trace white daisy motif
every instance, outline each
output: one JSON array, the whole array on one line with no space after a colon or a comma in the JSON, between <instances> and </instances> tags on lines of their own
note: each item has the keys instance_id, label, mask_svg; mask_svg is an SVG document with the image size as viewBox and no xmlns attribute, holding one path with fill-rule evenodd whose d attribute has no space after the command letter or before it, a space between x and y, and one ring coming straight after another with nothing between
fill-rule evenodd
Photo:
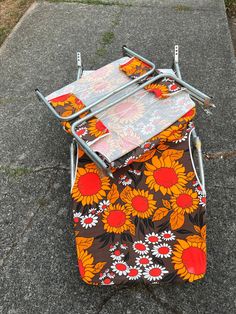
<instances>
[{"instance_id":1,"label":"white daisy motif","mask_svg":"<svg viewBox=\"0 0 236 314\"><path fill-rule=\"evenodd\" d=\"M206 196L201 196L200 199L200 203L199 204L203 207L207 206L206 205Z\"/></svg>"},{"instance_id":2,"label":"white daisy motif","mask_svg":"<svg viewBox=\"0 0 236 314\"><path fill-rule=\"evenodd\" d=\"M89 213L94 214L97 212L96 208L90 208L89 211Z\"/></svg>"},{"instance_id":3,"label":"white daisy motif","mask_svg":"<svg viewBox=\"0 0 236 314\"><path fill-rule=\"evenodd\" d=\"M145 266L153 264L152 259L151 257L147 256L140 256L136 258L135 263L140 266Z\"/></svg>"},{"instance_id":4,"label":"white daisy motif","mask_svg":"<svg viewBox=\"0 0 236 314\"><path fill-rule=\"evenodd\" d=\"M119 261L124 257L124 253L122 253L119 249L115 249L117 250L114 250L112 256L111 254L112 259Z\"/></svg>"},{"instance_id":5,"label":"white daisy motif","mask_svg":"<svg viewBox=\"0 0 236 314\"><path fill-rule=\"evenodd\" d=\"M165 244L161 244L157 246L154 246L152 250L153 255L159 257L164 258L162 257L166 258L171 256L172 250L170 246L168 244L164 243Z\"/></svg>"},{"instance_id":6,"label":"white daisy motif","mask_svg":"<svg viewBox=\"0 0 236 314\"><path fill-rule=\"evenodd\" d=\"M104 273L100 273L99 276L99 280L103 280L106 276L106 275L105 271Z\"/></svg>"},{"instance_id":7,"label":"white daisy motif","mask_svg":"<svg viewBox=\"0 0 236 314\"><path fill-rule=\"evenodd\" d=\"M99 206L100 211L102 211L102 212L106 209L108 209L106 208L110 205L110 201L108 200L102 200L104 201L100 202L98 208Z\"/></svg>"},{"instance_id":8,"label":"white daisy motif","mask_svg":"<svg viewBox=\"0 0 236 314\"><path fill-rule=\"evenodd\" d=\"M88 133L88 132L87 128L83 127L80 128L76 130L76 134L80 137L82 137Z\"/></svg>"},{"instance_id":9,"label":"white daisy motif","mask_svg":"<svg viewBox=\"0 0 236 314\"><path fill-rule=\"evenodd\" d=\"M113 272L109 272L107 275L108 277L113 279L114 277L115 279L115 273Z\"/></svg>"},{"instance_id":10,"label":"white daisy motif","mask_svg":"<svg viewBox=\"0 0 236 314\"><path fill-rule=\"evenodd\" d=\"M163 231L161 235L163 239L163 240L168 241L176 240L175 239L175 235L170 231L164 231L164 233Z\"/></svg>"},{"instance_id":11,"label":"white daisy motif","mask_svg":"<svg viewBox=\"0 0 236 314\"><path fill-rule=\"evenodd\" d=\"M175 143L179 143L184 142L187 138L187 132L184 136L179 139L173 142Z\"/></svg>"},{"instance_id":12,"label":"white daisy motif","mask_svg":"<svg viewBox=\"0 0 236 314\"><path fill-rule=\"evenodd\" d=\"M126 250L128 248L127 244L123 243L125 244L120 244L120 248L124 250Z\"/></svg>"},{"instance_id":13,"label":"white daisy motif","mask_svg":"<svg viewBox=\"0 0 236 314\"><path fill-rule=\"evenodd\" d=\"M119 179L118 183L123 185L126 186L131 184L132 183L132 179L127 177L126 175L121 175L119 178Z\"/></svg>"},{"instance_id":14,"label":"white daisy motif","mask_svg":"<svg viewBox=\"0 0 236 314\"><path fill-rule=\"evenodd\" d=\"M142 147L140 148L143 148L144 152L145 152L151 149L154 145L154 144L150 142L146 142L140 146Z\"/></svg>"},{"instance_id":15,"label":"white daisy motif","mask_svg":"<svg viewBox=\"0 0 236 314\"><path fill-rule=\"evenodd\" d=\"M144 134L151 134L155 129L154 125L150 123L149 123L145 125L141 128L141 132Z\"/></svg>"},{"instance_id":16,"label":"white daisy motif","mask_svg":"<svg viewBox=\"0 0 236 314\"><path fill-rule=\"evenodd\" d=\"M145 241L151 244L155 244L161 242L161 237L156 233L153 232L148 234L145 236Z\"/></svg>"},{"instance_id":17,"label":"white daisy motif","mask_svg":"<svg viewBox=\"0 0 236 314\"><path fill-rule=\"evenodd\" d=\"M141 171L139 170L128 170L129 172L139 176L140 174L141 176Z\"/></svg>"},{"instance_id":18,"label":"white daisy motif","mask_svg":"<svg viewBox=\"0 0 236 314\"><path fill-rule=\"evenodd\" d=\"M120 276L123 275L127 275L128 271L129 273L129 268L126 262L121 261L117 261L112 264L111 269Z\"/></svg>"},{"instance_id":19,"label":"white daisy motif","mask_svg":"<svg viewBox=\"0 0 236 314\"><path fill-rule=\"evenodd\" d=\"M198 194L199 195L203 195L204 194L201 186L198 184L195 188L195 189Z\"/></svg>"},{"instance_id":20,"label":"white daisy motif","mask_svg":"<svg viewBox=\"0 0 236 314\"><path fill-rule=\"evenodd\" d=\"M116 244L112 244L111 246L110 244L109 251L111 252L115 251L117 249L117 245Z\"/></svg>"},{"instance_id":21,"label":"white daisy motif","mask_svg":"<svg viewBox=\"0 0 236 314\"><path fill-rule=\"evenodd\" d=\"M80 213L74 212L73 215L73 219L75 223L77 223L81 220L79 218L83 215L79 212Z\"/></svg>"},{"instance_id":22,"label":"white daisy motif","mask_svg":"<svg viewBox=\"0 0 236 314\"><path fill-rule=\"evenodd\" d=\"M168 272L165 267L163 267L159 265L154 265L145 269L143 275L144 273L144 278L150 281L162 280L161 279L163 278L164 274L167 274Z\"/></svg>"},{"instance_id":23,"label":"white daisy motif","mask_svg":"<svg viewBox=\"0 0 236 314\"><path fill-rule=\"evenodd\" d=\"M131 178L127 178L123 180L122 179L122 183L121 181L122 185L127 186L131 184L132 183L132 179Z\"/></svg>"},{"instance_id":24,"label":"white daisy motif","mask_svg":"<svg viewBox=\"0 0 236 314\"><path fill-rule=\"evenodd\" d=\"M96 225L98 222L98 217L95 216L91 214L87 215L82 216L81 221L82 228L83 226L85 229L90 228L94 226L96 226Z\"/></svg>"},{"instance_id":25,"label":"white daisy motif","mask_svg":"<svg viewBox=\"0 0 236 314\"><path fill-rule=\"evenodd\" d=\"M178 86L174 83L172 85L171 83L168 87L169 91L174 92L180 90L180 87Z\"/></svg>"},{"instance_id":26,"label":"white daisy motif","mask_svg":"<svg viewBox=\"0 0 236 314\"><path fill-rule=\"evenodd\" d=\"M150 117L150 122L154 125L156 125L160 123L160 117L154 116L151 118Z\"/></svg>"},{"instance_id":27,"label":"white daisy motif","mask_svg":"<svg viewBox=\"0 0 236 314\"><path fill-rule=\"evenodd\" d=\"M121 181L125 179L126 177L126 175L122 174L119 176L119 181Z\"/></svg>"},{"instance_id":28,"label":"white daisy motif","mask_svg":"<svg viewBox=\"0 0 236 314\"><path fill-rule=\"evenodd\" d=\"M131 156L125 160L124 165L125 166L126 166L130 164L137 159L135 156Z\"/></svg>"},{"instance_id":29,"label":"white daisy motif","mask_svg":"<svg viewBox=\"0 0 236 314\"><path fill-rule=\"evenodd\" d=\"M162 82L170 82L171 83L175 81L171 78L166 77L162 79Z\"/></svg>"},{"instance_id":30,"label":"white daisy motif","mask_svg":"<svg viewBox=\"0 0 236 314\"><path fill-rule=\"evenodd\" d=\"M133 243L133 248L135 252L141 255L147 254L149 252L149 248L147 244L141 241L137 241Z\"/></svg>"},{"instance_id":31,"label":"white daisy motif","mask_svg":"<svg viewBox=\"0 0 236 314\"><path fill-rule=\"evenodd\" d=\"M111 279L107 277L108 278L103 279L101 283L103 285L113 285L114 283Z\"/></svg>"},{"instance_id":32,"label":"white daisy motif","mask_svg":"<svg viewBox=\"0 0 236 314\"><path fill-rule=\"evenodd\" d=\"M127 275L127 278L130 280L136 280L140 278L142 274L142 270L140 268L136 267L131 267L130 266L129 271Z\"/></svg>"}]
</instances>

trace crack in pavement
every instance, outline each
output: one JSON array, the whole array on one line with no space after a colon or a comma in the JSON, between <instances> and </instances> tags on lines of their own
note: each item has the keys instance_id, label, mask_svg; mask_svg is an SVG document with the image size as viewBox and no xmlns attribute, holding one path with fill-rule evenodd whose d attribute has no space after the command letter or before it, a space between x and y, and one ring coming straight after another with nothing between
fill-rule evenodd
<instances>
[{"instance_id":1,"label":"crack in pavement","mask_svg":"<svg viewBox=\"0 0 236 314\"><path fill-rule=\"evenodd\" d=\"M5 172L10 176L14 176L12 177L25 175L33 173L37 173L49 170L56 170L69 171L70 169L70 167L65 165L60 164L54 165L40 166L32 167L28 167L13 165L12 164L10 165L4 164L6 165L0 165L0 172Z\"/></svg>"},{"instance_id":2,"label":"crack in pavement","mask_svg":"<svg viewBox=\"0 0 236 314\"><path fill-rule=\"evenodd\" d=\"M154 289L151 285L141 284L139 285L133 285L135 286L129 285L131 286L127 285L121 287L117 287L115 291L111 292L108 296L104 298L98 307L96 314L100 314L102 311L105 305L115 296L121 291L132 289L136 290L138 286L139 287L141 286L142 288L146 290L147 294L158 304L162 306L163 306L164 309L168 311L168 313L178 314L182 314L183 313L175 308L177 307L173 307L171 306L166 302L165 302L156 296L153 290Z\"/></svg>"},{"instance_id":3,"label":"crack in pavement","mask_svg":"<svg viewBox=\"0 0 236 314\"><path fill-rule=\"evenodd\" d=\"M208 153L205 153L204 156L206 160L219 159L224 159L236 157L236 150L232 150L234 151L224 151Z\"/></svg>"},{"instance_id":4,"label":"crack in pavement","mask_svg":"<svg viewBox=\"0 0 236 314\"><path fill-rule=\"evenodd\" d=\"M168 302L165 302L158 297L157 296L154 292L154 288L153 287L149 285L145 285L145 288L148 293L153 299L156 302L164 307L168 312L169 313L178 314L182 314L183 312L177 310L176 307L172 307Z\"/></svg>"},{"instance_id":5,"label":"crack in pavement","mask_svg":"<svg viewBox=\"0 0 236 314\"><path fill-rule=\"evenodd\" d=\"M129 289L128 288L127 286L122 286L124 287L117 287L115 288L116 290L110 293L109 294L108 296L104 298L100 304L98 305L98 309L95 314L97 314L101 313L102 310L105 305L119 292L125 290Z\"/></svg>"}]
</instances>

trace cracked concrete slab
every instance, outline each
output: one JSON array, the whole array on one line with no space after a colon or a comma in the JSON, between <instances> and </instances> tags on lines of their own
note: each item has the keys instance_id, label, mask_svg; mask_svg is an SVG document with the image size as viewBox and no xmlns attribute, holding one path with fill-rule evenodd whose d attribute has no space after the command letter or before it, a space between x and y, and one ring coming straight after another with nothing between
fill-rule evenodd
<instances>
[{"instance_id":1,"label":"cracked concrete slab","mask_svg":"<svg viewBox=\"0 0 236 314\"><path fill-rule=\"evenodd\" d=\"M3 301L0 308L2 313L127 313L230 313L235 311L235 284L232 279L235 274L234 268L235 250L233 243L236 228L234 216L235 200L235 159L232 153L236 150L234 138L235 130L236 79L235 61L222 0L196 1L188 0L176 1L146 0L134 0L131 6L111 5L107 6L70 3L56 3L40 2L30 10L0 50L1 65L0 86L0 111L1 149L0 153L1 195L1 245L2 249L1 294ZM205 159L208 197L208 273L204 281L184 286L123 287L99 288L87 286L80 281L77 269L71 220L67 210L70 206L69 187L69 139L60 126L34 96L34 88L38 87L46 94L74 80L76 76L76 50L82 51L85 69L95 69L121 56L121 45L126 44L164 67L170 66L172 62L172 50L175 43L180 45L182 75L186 80L214 96L217 107L210 118L199 111L197 126L203 141L203 149L206 154L217 154L223 151L230 155L227 159L213 158ZM111 42L105 42L105 49L101 49L106 33L113 33ZM119 0L127 5L130 0Z\"/></svg>"}]
</instances>

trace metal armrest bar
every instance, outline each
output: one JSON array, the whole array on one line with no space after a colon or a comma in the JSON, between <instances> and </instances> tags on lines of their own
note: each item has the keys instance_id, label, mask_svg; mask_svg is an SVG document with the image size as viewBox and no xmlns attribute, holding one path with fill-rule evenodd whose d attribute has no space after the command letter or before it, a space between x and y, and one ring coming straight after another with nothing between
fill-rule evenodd
<instances>
[{"instance_id":1,"label":"metal armrest bar","mask_svg":"<svg viewBox=\"0 0 236 314\"><path fill-rule=\"evenodd\" d=\"M40 89L35 89L35 92L39 100L43 102L49 109L59 120L66 121L67 119L62 117L58 114L54 108L50 103L39 90Z\"/></svg>"},{"instance_id":2,"label":"metal armrest bar","mask_svg":"<svg viewBox=\"0 0 236 314\"><path fill-rule=\"evenodd\" d=\"M140 81L145 78L151 74L155 71L155 64L131 50L126 47L123 47L123 48L127 53L127 55L134 57L136 57L142 61L150 65L151 67L151 68L148 72L137 78L133 80L132 80L116 89L99 99L93 103L87 106L78 112L77 114L80 115L83 113L96 106L103 101L116 94L126 88Z\"/></svg>"},{"instance_id":3,"label":"metal armrest bar","mask_svg":"<svg viewBox=\"0 0 236 314\"><path fill-rule=\"evenodd\" d=\"M35 90L37 96L50 110L59 120L64 121L69 121L74 119L91 108L92 108L115 94L128 87L138 82L147 77L154 72L156 67L154 63L153 63L147 59L136 53L130 49L126 47L123 47L123 51L125 51L129 56L136 57L142 61L146 63L151 66L151 69L147 72L141 76L133 80L132 80L107 94L93 103L87 106L78 112L66 117L63 117L59 115L50 103L38 89Z\"/></svg>"},{"instance_id":4,"label":"metal armrest bar","mask_svg":"<svg viewBox=\"0 0 236 314\"><path fill-rule=\"evenodd\" d=\"M134 90L125 95L120 98L93 112L80 119L72 124L71 130L73 135L79 144L84 150L88 156L89 157L107 174L109 170L109 175L112 176L111 172L105 163L76 133L76 127L83 122L88 120L98 114L112 107L140 90L159 79L166 77L167 78L171 78L173 79L188 90L192 92L193 94L197 94L198 96L199 97L205 101L209 101L210 103L211 98L198 90L184 81L178 78L174 75L166 74L159 74L146 82L142 84Z\"/></svg>"},{"instance_id":5,"label":"metal armrest bar","mask_svg":"<svg viewBox=\"0 0 236 314\"><path fill-rule=\"evenodd\" d=\"M132 91L118 99L95 111L89 114L84 117L73 123L72 128L72 132L74 136L75 134L75 128L80 124L86 121L100 113L106 110L127 98L132 95L141 90L148 85L162 78L169 78L173 79L188 90L194 94L197 94L198 97L205 101L211 101L211 98L205 94L201 92L194 87L182 80L178 78L174 75L168 74L164 74L164 73L156 76L141 85Z\"/></svg>"}]
</instances>

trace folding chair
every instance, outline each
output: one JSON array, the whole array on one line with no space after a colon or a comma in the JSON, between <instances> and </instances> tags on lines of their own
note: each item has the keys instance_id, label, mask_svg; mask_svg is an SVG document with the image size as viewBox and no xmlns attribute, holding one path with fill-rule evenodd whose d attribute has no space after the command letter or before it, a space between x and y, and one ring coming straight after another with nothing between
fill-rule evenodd
<instances>
[{"instance_id":1,"label":"folding chair","mask_svg":"<svg viewBox=\"0 0 236 314\"><path fill-rule=\"evenodd\" d=\"M78 74L76 81L54 92L46 97L37 89L36 93L38 97L60 121L65 131L72 135L72 143L70 148L71 162L71 193L73 201L73 212L78 265L82 279L89 284L98 285L125 284L129 282L140 281L147 283L161 283L193 281L204 277L206 270L206 227L204 218L206 198L204 174L200 140L196 132L193 121L197 106L201 106L209 114L209 107L213 106L211 97L200 91L182 79L179 64L178 46L175 46L173 69L156 69L155 64L123 45L123 57L95 71L83 71L80 52L77 54ZM197 149L199 177L193 159L192 145Z\"/></svg>"}]
</instances>

